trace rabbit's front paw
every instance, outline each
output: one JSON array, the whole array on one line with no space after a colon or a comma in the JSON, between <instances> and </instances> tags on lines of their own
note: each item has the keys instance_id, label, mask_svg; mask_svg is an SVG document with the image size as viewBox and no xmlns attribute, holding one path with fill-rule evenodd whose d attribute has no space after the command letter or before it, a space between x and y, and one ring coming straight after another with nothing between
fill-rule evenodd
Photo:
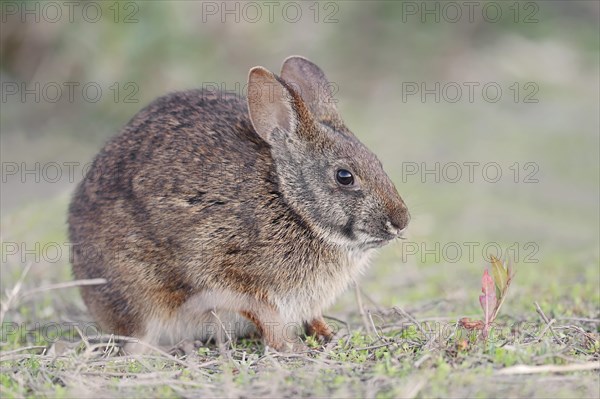
<instances>
[{"instance_id":1,"label":"rabbit's front paw","mask_svg":"<svg viewBox=\"0 0 600 399\"><path fill-rule=\"evenodd\" d=\"M309 323L307 325L307 335L311 336L315 336L318 340L324 343L330 342L334 335L334 332L321 316L314 319Z\"/></svg>"}]
</instances>

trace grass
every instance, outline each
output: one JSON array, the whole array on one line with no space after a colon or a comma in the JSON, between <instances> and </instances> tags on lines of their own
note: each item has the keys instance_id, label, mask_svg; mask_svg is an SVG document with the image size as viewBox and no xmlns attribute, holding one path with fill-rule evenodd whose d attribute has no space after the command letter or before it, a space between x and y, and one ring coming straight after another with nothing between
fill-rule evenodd
<instances>
[{"instance_id":1,"label":"grass","mask_svg":"<svg viewBox=\"0 0 600 399\"><path fill-rule=\"evenodd\" d=\"M342 330L336 341L303 354L264 353L261 344L255 341L240 342L226 348L202 347L187 355L168 355L160 353L144 356L116 356L111 345L103 344L90 345L82 344L58 354L55 344L48 347L26 345L39 342L19 342L20 348L2 352L2 388L4 397L42 396L67 397L96 396L139 397L204 396L249 397L303 396L370 397L471 397L524 396L528 392L537 397L592 397L598 395L598 371L568 372L573 365L598 366L600 343L597 333L590 333L599 322L553 323L554 336L543 322L529 324L524 332L502 331L485 343L457 328L455 323L435 322L433 333L425 327L417 328L401 317L387 316L387 327L379 327L378 335L368 334L358 326L350 332ZM510 366L531 365L527 372L537 372L536 365L556 365L555 372L532 376ZM438 334L438 329L451 334Z\"/></svg>"}]
</instances>

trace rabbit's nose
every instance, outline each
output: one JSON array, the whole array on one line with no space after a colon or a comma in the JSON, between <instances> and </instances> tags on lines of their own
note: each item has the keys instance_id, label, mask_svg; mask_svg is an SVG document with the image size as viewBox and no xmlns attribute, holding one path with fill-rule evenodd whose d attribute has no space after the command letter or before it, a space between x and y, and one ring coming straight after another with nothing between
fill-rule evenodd
<instances>
[{"instance_id":1,"label":"rabbit's nose","mask_svg":"<svg viewBox=\"0 0 600 399\"><path fill-rule=\"evenodd\" d=\"M390 213L389 218L389 222L392 228L396 230L396 235L401 234L408 224L410 220L410 214L406 206L403 202L402 205L397 207Z\"/></svg>"}]
</instances>

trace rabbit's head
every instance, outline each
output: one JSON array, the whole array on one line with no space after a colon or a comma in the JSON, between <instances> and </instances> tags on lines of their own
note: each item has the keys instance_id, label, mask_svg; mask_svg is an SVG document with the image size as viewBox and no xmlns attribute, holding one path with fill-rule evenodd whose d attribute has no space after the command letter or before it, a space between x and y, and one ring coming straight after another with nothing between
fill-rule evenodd
<instances>
[{"instance_id":1,"label":"rabbit's head","mask_svg":"<svg viewBox=\"0 0 600 399\"><path fill-rule=\"evenodd\" d=\"M319 67L304 58L294 56L285 60L280 78L262 67L255 67L249 72L248 105L250 118L257 134L270 145L282 194L289 206L306 221L321 238L353 250L364 250L381 246L399 236L409 221L409 214L406 206L376 156L360 142L344 124L337 112L331 92L331 85Z\"/></svg>"}]
</instances>

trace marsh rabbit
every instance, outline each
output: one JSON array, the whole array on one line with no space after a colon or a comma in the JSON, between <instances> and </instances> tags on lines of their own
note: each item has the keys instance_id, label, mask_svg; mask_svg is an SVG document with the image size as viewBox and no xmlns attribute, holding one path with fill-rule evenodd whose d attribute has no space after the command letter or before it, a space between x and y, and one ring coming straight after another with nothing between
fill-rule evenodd
<instances>
[{"instance_id":1,"label":"marsh rabbit","mask_svg":"<svg viewBox=\"0 0 600 399\"><path fill-rule=\"evenodd\" d=\"M325 340L333 334L321 313L361 274L375 249L399 237L409 221L409 211L376 156L359 141L338 116L329 81L319 67L303 57L287 57L278 76L259 66L249 70L247 98L222 92L195 90L165 95L144 108L101 150L73 196L68 217L74 275L79 279L104 278L107 283L81 287L83 300L104 332L134 337L151 345L175 344L184 339L206 339L223 328L233 337L259 333L268 347L281 351L302 349L296 326L306 326L309 332Z\"/></svg>"}]
</instances>

